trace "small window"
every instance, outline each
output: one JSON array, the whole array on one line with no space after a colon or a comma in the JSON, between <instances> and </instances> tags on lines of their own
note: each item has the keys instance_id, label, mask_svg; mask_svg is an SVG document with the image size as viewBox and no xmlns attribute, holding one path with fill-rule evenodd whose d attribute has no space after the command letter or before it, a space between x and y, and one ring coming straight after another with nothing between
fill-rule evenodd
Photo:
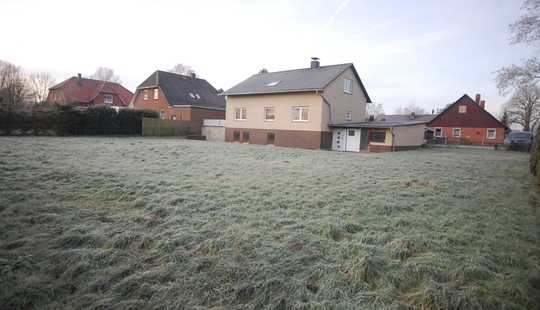
<instances>
[{"instance_id":1,"label":"small window","mask_svg":"<svg viewBox=\"0 0 540 310\"><path fill-rule=\"evenodd\" d=\"M270 84L267 84L268 87L272 87L278 85L280 83L279 79L278 81L274 81L269 83Z\"/></svg>"},{"instance_id":2,"label":"small window","mask_svg":"<svg viewBox=\"0 0 540 310\"><path fill-rule=\"evenodd\" d=\"M143 100L148 100L148 90L144 90L143 93Z\"/></svg>"},{"instance_id":3,"label":"small window","mask_svg":"<svg viewBox=\"0 0 540 310\"><path fill-rule=\"evenodd\" d=\"M308 121L309 111L308 107L302 106L298 106L296 107L292 107L293 121Z\"/></svg>"},{"instance_id":4,"label":"small window","mask_svg":"<svg viewBox=\"0 0 540 310\"><path fill-rule=\"evenodd\" d=\"M196 98L194 94L190 92L189 95L192 99L195 99Z\"/></svg>"},{"instance_id":5,"label":"small window","mask_svg":"<svg viewBox=\"0 0 540 310\"><path fill-rule=\"evenodd\" d=\"M458 112L463 114L464 113L468 112L467 111L467 106L465 105L460 105L458 108Z\"/></svg>"},{"instance_id":6,"label":"small window","mask_svg":"<svg viewBox=\"0 0 540 310\"><path fill-rule=\"evenodd\" d=\"M370 142L381 143L385 143L386 137L386 130L371 130L369 133L369 140Z\"/></svg>"},{"instance_id":7,"label":"small window","mask_svg":"<svg viewBox=\"0 0 540 310\"><path fill-rule=\"evenodd\" d=\"M267 133L267 144L274 145L275 143L275 133Z\"/></svg>"},{"instance_id":8,"label":"small window","mask_svg":"<svg viewBox=\"0 0 540 310\"><path fill-rule=\"evenodd\" d=\"M494 128L488 128L487 131L487 139L495 139L496 137L496 129Z\"/></svg>"},{"instance_id":9,"label":"small window","mask_svg":"<svg viewBox=\"0 0 540 310\"><path fill-rule=\"evenodd\" d=\"M250 136L249 132L242 132L242 142L245 143L249 143L250 141Z\"/></svg>"},{"instance_id":10,"label":"small window","mask_svg":"<svg viewBox=\"0 0 540 310\"><path fill-rule=\"evenodd\" d=\"M355 130L348 130L348 135L351 136L355 136Z\"/></svg>"},{"instance_id":11,"label":"small window","mask_svg":"<svg viewBox=\"0 0 540 310\"><path fill-rule=\"evenodd\" d=\"M104 104L111 105L109 104L113 104L113 95L109 94L105 94L104 97Z\"/></svg>"},{"instance_id":12,"label":"small window","mask_svg":"<svg viewBox=\"0 0 540 310\"><path fill-rule=\"evenodd\" d=\"M352 120L352 111L348 111L346 114L346 120L348 121Z\"/></svg>"},{"instance_id":13,"label":"small window","mask_svg":"<svg viewBox=\"0 0 540 310\"><path fill-rule=\"evenodd\" d=\"M265 120L268 121L274 121L275 119L275 108L273 107L266 107L264 108L265 116Z\"/></svg>"},{"instance_id":14,"label":"small window","mask_svg":"<svg viewBox=\"0 0 540 310\"><path fill-rule=\"evenodd\" d=\"M233 134L233 141L238 142L240 141L240 132L238 131L234 131Z\"/></svg>"},{"instance_id":15,"label":"small window","mask_svg":"<svg viewBox=\"0 0 540 310\"><path fill-rule=\"evenodd\" d=\"M171 118L171 120L176 120L177 119L176 115L172 115Z\"/></svg>"},{"instance_id":16,"label":"small window","mask_svg":"<svg viewBox=\"0 0 540 310\"><path fill-rule=\"evenodd\" d=\"M159 98L159 91L157 88L153 90L153 99L156 100Z\"/></svg>"},{"instance_id":17,"label":"small window","mask_svg":"<svg viewBox=\"0 0 540 310\"><path fill-rule=\"evenodd\" d=\"M160 119L164 119L166 118L165 113L166 112L162 109L161 109L159 114L160 118Z\"/></svg>"},{"instance_id":18,"label":"small window","mask_svg":"<svg viewBox=\"0 0 540 310\"><path fill-rule=\"evenodd\" d=\"M344 79L344 92L348 94L352 94L352 80L348 79Z\"/></svg>"},{"instance_id":19,"label":"small window","mask_svg":"<svg viewBox=\"0 0 540 310\"><path fill-rule=\"evenodd\" d=\"M435 129L434 133L435 137L442 137L442 128L438 127L440 128L435 128Z\"/></svg>"},{"instance_id":20,"label":"small window","mask_svg":"<svg viewBox=\"0 0 540 310\"><path fill-rule=\"evenodd\" d=\"M235 111L235 120L246 120L247 118L247 109L245 108L236 108Z\"/></svg>"},{"instance_id":21,"label":"small window","mask_svg":"<svg viewBox=\"0 0 540 310\"><path fill-rule=\"evenodd\" d=\"M455 137L460 137L461 135L461 128L453 128L452 131L452 136Z\"/></svg>"}]
</instances>

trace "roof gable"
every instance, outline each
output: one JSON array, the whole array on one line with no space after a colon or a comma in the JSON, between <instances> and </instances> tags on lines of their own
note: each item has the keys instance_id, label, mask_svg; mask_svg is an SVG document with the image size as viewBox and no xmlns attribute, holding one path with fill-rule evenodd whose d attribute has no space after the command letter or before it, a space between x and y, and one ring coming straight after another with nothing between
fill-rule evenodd
<instances>
[{"instance_id":1,"label":"roof gable","mask_svg":"<svg viewBox=\"0 0 540 310\"><path fill-rule=\"evenodd\" d=\"M138 89L156 87L160 87L170 105L188 105L221 109L225 109L225 101L223 97L219 95L216 89L206 80L158 70L148 77L144 82L139 85Z\"/></svg>"},{"instance_id":2,"label":"roof gable","mask_svg":"<svg viewBox=\"0 0 540 310\"><path fill-rule=\"evenodd\" d=\"M428 126L433 127L441 127L486 128L505 128L507 127L487 111L479 106L471 97L465 94L452 104L449 105L429 122ZM459 108L462 104L468 107L465 113L459 113Z\"/></svg>"},{"instance_id":3,"label":"roof gable","mask_svg":"<svg viewBox=\"0 0 540 310\"><path fill-rule=\"evenodd\" d=\"M324 90L325 88L349 68L351 68L368 102L372 102L357 72L352 63L324 66L316 68L307 68L274 72L255 74L223 93L225 95L237 95L260 94L295 92Z\"/></svg>"},{"instance_id":4,"label":"roof gable","mask_svg":"<svg viewBox=\"0 0 540 310\"><path fill-rule=\"evenodd\" d=\"M92 79L75 77L72 77L50 88L50 90L59 90L61 91L66 102L71 102L90 103L101 93L116 94L124 106L128 105L133 95L128 89L117 83Z\"/></svg>"}]
</instances>

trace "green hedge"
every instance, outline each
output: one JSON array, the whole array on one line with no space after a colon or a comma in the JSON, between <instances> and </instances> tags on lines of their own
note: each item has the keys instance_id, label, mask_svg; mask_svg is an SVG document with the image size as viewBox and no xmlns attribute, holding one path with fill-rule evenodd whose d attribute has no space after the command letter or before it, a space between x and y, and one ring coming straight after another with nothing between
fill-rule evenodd
<instances>
[{"instance_id":1,"label":"green hedge","mask_svg":"<svg viewBox=\"0 0 540 310\"><path fill-rule=\"evenodd\" d=\"M82 110L75 105L50 106L44 105L34 106L18 107L7 109L6 108L0 109L0 133L10 135L10 134L25 135L29 134L36 135L142 135L142 118L157 118L158 114L154 111L144 110L122 109L118 111L107 107L94 107Z\"/></svg>"},{"instance_id":2,"label":"green hedge","mask_svg":"<svg viewBox=\"0 0 540 310\"><path fill-rule=\"evenodd\" d=\"M536 177L537 183L540 187L540 140L540 125L537 129L534 143L531 150L530 166L530 170L532 174Z\"/></svg>"}]
</instances>

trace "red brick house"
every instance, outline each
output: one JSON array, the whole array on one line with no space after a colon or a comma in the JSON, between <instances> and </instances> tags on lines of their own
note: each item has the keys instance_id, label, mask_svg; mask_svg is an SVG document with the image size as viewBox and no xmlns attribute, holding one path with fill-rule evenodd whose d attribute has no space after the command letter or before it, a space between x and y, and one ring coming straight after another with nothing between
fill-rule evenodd
<instances>
[{"instance_id":1,"label":"red brick house","mask_svg":"<svg viewBox=\"0 0 540 310\"><path fill-rule=\"evenodd\" d=\"M437 142L452 144L498 145L503 143L506 127L492 115L485 110L485 100L481 100L480 94L477 94L475 100L465 94L454 103L450 105L437 115L426 125L430 133Z\"/></svg>"},{"instance_id":2,"label":"red brick house","mask_svg":"<svg viewBox=\"0 0 540 310\"><path fill-rule=\"evenodd\" d=\"M218 91L206 80L198 78L195 75L187 76L159 70L149 76L143 83L138 86L131 103L130 107L137 109L142 109L153 110L159 113L161 119L166 119L192 121L192 134L200 134L203 119L225 119L225 98L219 95Z\"/></svg>"},{"instance_id":3,"label":"red brick house","mask_svg":"<svg viewBox=\"0 0 540 310\"><path fill-rule=\"evenodd\" d=\"M47 102L60 104L77 103L82 107L97 106L106 106L127 107L132 99L133 93L118 83L91 79L81 77L81 73L78 76L70 78L50 88L48 93Z\"/></svg>"}]
</instances>

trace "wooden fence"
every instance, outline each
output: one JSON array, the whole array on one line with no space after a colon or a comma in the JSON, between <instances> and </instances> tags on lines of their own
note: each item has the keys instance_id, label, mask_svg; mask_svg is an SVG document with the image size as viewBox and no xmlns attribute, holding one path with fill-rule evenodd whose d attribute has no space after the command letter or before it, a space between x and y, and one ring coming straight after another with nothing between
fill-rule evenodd
<instances>
[{"instance_id":1,"label":"wooden fence","mask_svg":"<svg viewBox=\"0 0 540 310\"><path fill-rule=\"evenodd\" d=\"M195 125L192 121L172 120L164 119L148 118L142 118L142 136L187 136L191 134Z\"/></svg>"}]
</instances>

